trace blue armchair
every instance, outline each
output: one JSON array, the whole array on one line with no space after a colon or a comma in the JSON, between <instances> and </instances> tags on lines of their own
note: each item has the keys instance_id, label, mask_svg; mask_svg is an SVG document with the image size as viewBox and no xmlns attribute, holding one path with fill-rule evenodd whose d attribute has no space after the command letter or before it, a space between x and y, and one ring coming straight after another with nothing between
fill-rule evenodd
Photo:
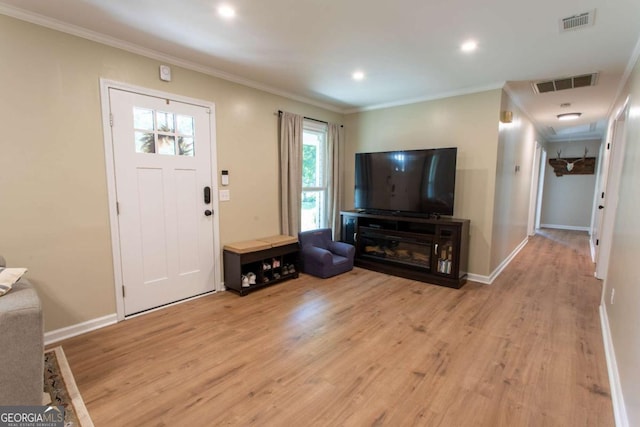
<instances>
[{"instance_id":1,"label":"blue armchair","mask_svg":"<svg viewBox=\"0 0 640 427\"><path fill-rule=\"evenodd\" d=\"M301 248L301 268L302 272L323 278L326 278L352 270L354 263L355 247L349 244L340 242L334 242L332 239L332 231L328 228L302 232L298 233L298 238Z\"/></svg>"}]
</instances>

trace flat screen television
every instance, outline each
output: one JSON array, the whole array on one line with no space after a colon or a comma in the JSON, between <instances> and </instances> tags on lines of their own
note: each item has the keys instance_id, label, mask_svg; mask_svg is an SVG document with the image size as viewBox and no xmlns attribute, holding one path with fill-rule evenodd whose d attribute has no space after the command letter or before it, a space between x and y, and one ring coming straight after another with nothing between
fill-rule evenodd
<instances>
[{"instance_id":1,"label":"flat screen television","mask_svg":"<svg viewBox=\"0 0 640 427\"><path fill-rule=\"evenodd\" d=\"M454 202L457 148L446 148L366 153L355 153L355 209L373 212L411 214L423 216L434 215L453 215Z\"/></svg>"}]
</instances>

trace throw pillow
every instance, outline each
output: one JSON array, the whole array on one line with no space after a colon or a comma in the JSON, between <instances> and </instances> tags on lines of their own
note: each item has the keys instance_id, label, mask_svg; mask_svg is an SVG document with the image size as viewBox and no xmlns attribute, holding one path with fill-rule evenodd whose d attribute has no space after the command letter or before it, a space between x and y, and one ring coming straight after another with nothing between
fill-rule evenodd
<instances>
[{"instance_id":1,"label":"throw pillow","mask_svg":"<svg viewBox=\"0 0 640 427\"><path fill-rule=\"evenodd\" d=\"M27 269L25 268L4 268L0 267L0 297L2 296L11 290L13 285L26 273Z\"/></svg>"}]
</instances>

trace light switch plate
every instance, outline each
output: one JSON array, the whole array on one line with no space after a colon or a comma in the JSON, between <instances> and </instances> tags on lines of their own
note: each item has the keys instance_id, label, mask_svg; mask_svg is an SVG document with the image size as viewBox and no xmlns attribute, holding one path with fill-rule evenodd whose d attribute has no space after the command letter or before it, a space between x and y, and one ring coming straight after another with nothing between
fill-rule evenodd
<instances>
[{"instance_id":1,"label":"light switch plate","mask_svg":"<svg viewBox=\"0 0 640 427\"><path fill-rule=\"evenodd\" d=\"M229 201L230 199L230 190L226 189L224 190L219 190L219 200L222 201Z\"/></svg>"}]
</instances>

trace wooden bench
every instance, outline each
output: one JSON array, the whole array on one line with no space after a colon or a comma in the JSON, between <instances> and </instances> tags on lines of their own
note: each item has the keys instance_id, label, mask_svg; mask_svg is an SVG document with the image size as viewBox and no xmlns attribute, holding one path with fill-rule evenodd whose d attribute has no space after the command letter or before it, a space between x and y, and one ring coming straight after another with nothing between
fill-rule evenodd
<instances>
[{"instance_id":1,"label":"wooden bench","mask_svg":"<svg viewBox=\"0 0 640 427\"><path fill-rule=\"evenodd\" d=\"M223 246L224 269L224 283L226 288L243 296L255 290L281 282L288 279L297 278L299 274L299 245L296 237L281 235L275 235L257 239L227 244Z\"/></svg>"}]
</instances>

